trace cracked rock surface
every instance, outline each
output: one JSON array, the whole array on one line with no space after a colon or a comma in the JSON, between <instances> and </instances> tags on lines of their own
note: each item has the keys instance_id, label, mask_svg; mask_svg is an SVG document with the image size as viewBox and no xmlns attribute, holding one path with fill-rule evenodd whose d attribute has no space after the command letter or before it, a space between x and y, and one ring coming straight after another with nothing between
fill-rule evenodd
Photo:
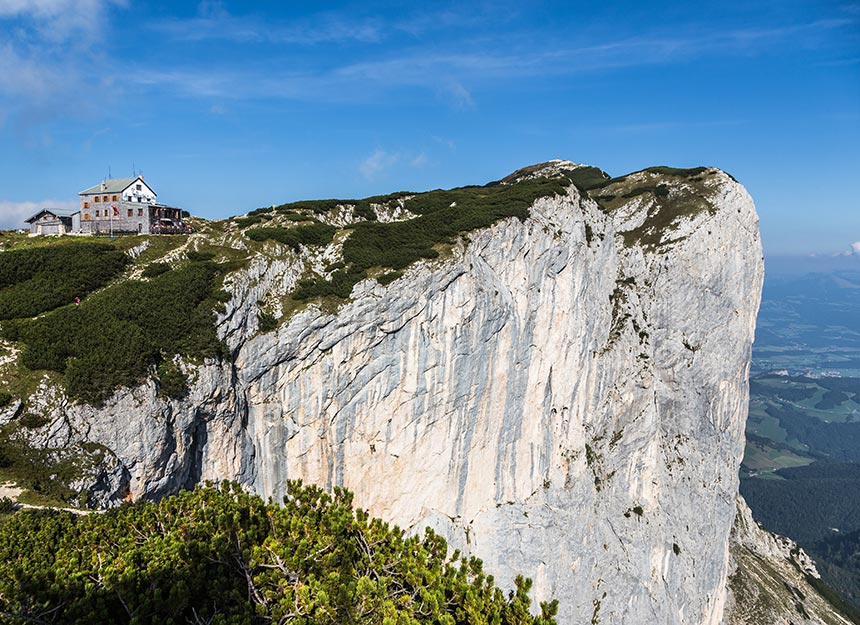
<instances>
[{"instance_id":1,"label":"cracked rock surface","mask_svg":"<svg viewBox=\"0 0 860 625\"><path fill-rule=\"evenodd\" d=\"M235 480L264 496L281 497L290 478L351 489L358 506L412 531L430 525L456 548L478 555L500 583L510 587L517 572L533 578L535 599L559 598L559 623L720 624L727 604L730 551L748 397L748 369L763 272L757 217L749 194L727 174L710 169L704 210L677 218L664 233L647 229L655 207L648 195L638 195L611 212L571 185L566 194L537 200L525 221L511 218L465 236L446 257L416 263L388 287L369 279L356 285L351 299L331 314L313 305L285 320L271 333L257 334L252 306L260 288L295 284L298 273L285 262L254 265L230 278L234 296L218 328L235 353L234 361L191 368L191 391L182 401L157 398L152 382L118 394L101 409L55 402L54 436L76 437L104 445L116 460L92 485L91 498L105 506L125 498L156 498L203 480ZM692 190L666 175L668 194L682 203Z\"/></svg>"}]
</instances>

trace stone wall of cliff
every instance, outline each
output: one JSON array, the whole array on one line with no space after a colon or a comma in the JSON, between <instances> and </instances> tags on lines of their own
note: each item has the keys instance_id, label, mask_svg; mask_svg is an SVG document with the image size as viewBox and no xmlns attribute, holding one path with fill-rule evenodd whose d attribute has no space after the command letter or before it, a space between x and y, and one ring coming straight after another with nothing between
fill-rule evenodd
<instances>
[{"instance_id":1,"label":"stone wall of cliff","mask_svg":"<svg viewBox=\"0 0 860 625\"><path fill-rule=\"evenodd\" d=\"M262 494L280 498L289 478L354 490L357 504L406 528L434 527L454 546L479 556L500 582L509 586L517 572L534 578L536 598L560 598L560 623L721 623L726 607L732 529L748 396L748 367L763 270L756 214L748 193L727 174L710 169L694 180L670 174L635 173L597 199L571 184L566 194L538 199L526 220L511 218L467 235L438 259L417 262L387 287L366 279L335 312L313 305L282 320L274 332L257 333L256 302L293 288L304 267L288 260L262 258L229 280L233 295L219 327L236 356L232 361L187 368L194 379L189 395L180 401L157 398L154 382L121 392L101 408L71 404L58 395L43 407L54 418L43 434L43 445L90 441L105 446L111 456L88 483L92 498L107 506L124 498L154 498L204 480L235 480Z\"/></svg>"}]
</instances>

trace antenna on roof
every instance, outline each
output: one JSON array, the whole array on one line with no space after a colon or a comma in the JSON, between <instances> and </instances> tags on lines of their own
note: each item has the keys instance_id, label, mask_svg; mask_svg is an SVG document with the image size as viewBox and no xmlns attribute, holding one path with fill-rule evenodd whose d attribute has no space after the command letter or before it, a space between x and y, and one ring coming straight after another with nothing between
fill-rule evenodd
<instances>
[{"instance_id":1,"label":"antenna on roof","mask_svg":"<svg viewBox=\"0 0 860 625\"><path fill-rule=\"evenodd\" d=\"M109 172L108 179L111 179L112 177L111 172L111 168L109 164Z\"/></svg>"},{"instance_id":2,"label":"antenna on roof","mask_svg":"<svg viewBox=\"0 0 860 625\"><path fill-rule=\"evenodd\" d=\"M136 177L136 172L134 160L133 162L133 177Z\"/></svg>"}]
</instances>

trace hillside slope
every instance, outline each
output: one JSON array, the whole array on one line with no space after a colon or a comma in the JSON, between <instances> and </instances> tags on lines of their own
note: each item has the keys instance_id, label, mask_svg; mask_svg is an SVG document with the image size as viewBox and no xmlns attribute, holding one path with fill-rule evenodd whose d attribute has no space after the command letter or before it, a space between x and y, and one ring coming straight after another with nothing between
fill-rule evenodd
<instances>
[{"instance_id":1,"label":"hillside slope","mask_svg":"<svg viewBox=\"0 0 860 625\"><path fill-rule=\"evenodd\" d=\"M721 623L729 595L730 545L747 406L750 349L763 272L757 220L751 199L740 185L720 170L654 168L613 179L595 168L556 161L527 168L489 186L348 201L305 202L255 211L244 218L212 224L177 248L136 261L123 279L133 281L157 261L173 269L143 280L153 282L195 263L210 263L216 286L188 304L198 321L211 309L221 349L201 340L189 346L166 334L158 344L142 331L138 351L151 372L142 369L132 387L110 394L117 381L101 376L91 403L69 400L79 355L55 356L55 369L23 403L13 399L6 408L7 439L76 458L68 493L85 491L90 504L112 505L123 499L154 499L207 479L232 479L263 495L281 497L290 478L352 490L359 505L408 529L431 526L454 547L479 556L502 584L510 587L517 572L534 578L536 599L558 598L562 623ZM38 319L7 336L31 357L41 333ZM80 308L106 297L122 284L91 295ZM29 413L40 417L24 429L15 423Z\"/></svg>"}]
</instances>

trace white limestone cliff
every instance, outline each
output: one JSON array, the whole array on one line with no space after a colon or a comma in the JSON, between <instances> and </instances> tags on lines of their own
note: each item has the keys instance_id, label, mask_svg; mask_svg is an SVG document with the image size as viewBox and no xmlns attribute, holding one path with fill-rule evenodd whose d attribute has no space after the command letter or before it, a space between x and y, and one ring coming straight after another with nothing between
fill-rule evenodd
<instances>
[{"instance_id":1,"label":"white limestone cliff","mask_svg":"<svg viewBox=\"0 0 860 625\"><path fill-rule=\"evenodd\" d=\"M282 321L273 333L256 334L256 302L294 288L304 260L259 260L228 281L233 295L218 329L235 352L234 362L189 368L195 382L184 400L158 399L153 382L118 394L101 409L70 404L61 398L44 408L54 417L41 442L85 440L104 445L111 460L90 488L91 498L106 506L124 497L155 498L203 480L237 480L262 495L281 497L290 478L351 489L358 505L407 529L431 526L454 546L479 556L497 580L508 587L518 572L535 579L535 598L559 598L559 623L633 623L717 625L723 621L729 599L730 547L748 396L748 369L763 272L757 217L749 194L727 174L709 169L695 189L681 177L663 177L669 197L701 208L661 222L653 195L640 193L609 212L571 185L566 195L538 199L525 221L511 218L470 234L439 260L418 262L388 287L369 279L355 286L351 300L331 314L314 305Z\"/></svg>"}]
</instances>

